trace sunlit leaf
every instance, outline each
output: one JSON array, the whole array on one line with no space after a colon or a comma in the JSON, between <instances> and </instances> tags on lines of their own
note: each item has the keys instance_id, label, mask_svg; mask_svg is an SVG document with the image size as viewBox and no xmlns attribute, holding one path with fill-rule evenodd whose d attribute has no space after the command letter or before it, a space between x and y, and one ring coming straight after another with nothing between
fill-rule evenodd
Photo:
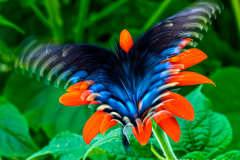
<instances>
[{"instance_id":1,"label":"sunlit leaf","mask_svg":"<svg viewBox=\"0 0 240 160\"><path fill-rule=\"evenodd\" d=\"M240 150L233 150L235 151L230 151L220 155L213 159L221 160L225 160L223 159L228 160L239 160L240 158Z\"/></svg>"},{"instance_id":2,"label":"sunlit leaf","mask_svg":"<svg viewBox=\"0 0 240 160\"><path fill-rule=\"evenodd\" d=\"M0 98L0 155L8 157L24 157L35 152L37 148L36 147L31 138L29 134L29 131L27 123L23 115L21 115L14 105L10 104L5 98L1 97Z\"/></svg>"},{"instance_id":3,"label":"sunlit leaf","mask_svg":"<svg viewBox=\"0 0 240 160\"><path fill-rule=\"evenodd\" d=\"M151 145L149 142L147 145L143 146L142 147L132 134L129 136L130 146L124 146L122 142L122 129L120 128L110 131L107 135L101 136L99 136L95 138L96 142L88 149L88 151L95 147L98 147L102 149L106 152L108 159L126 159L128 158L134 160L140 160L138 159L147 160L156 159L155 154L154 156L151 152ZM88 153L86 151L85 157Z\"/></svg>"},{"instance_id":4,"label":"sunlit leaf","mask_svg":"<svg viewBox=\"0 0 240 160\"><path fill-rule=\"evenodd\" d=\"M113 130L99 139L98 141L91 145L91 148L90 146L84 155L83 160L86 158L89 153L92 150L97 147L106 143L108 143L114 141L120 141L122 140L122 136L121 129L117 129Z\"/></svg>"},{"instance_id":5,"label":"sunlit leaf","mask_svg":"<svg viewBox=\"0 0 240 160\"><path fill-rule=\"evenodd\" d=\"M121 160L125 159L138 160L156 160L156 156L151 153L150 155L141 155L136 152L132 147L124 148L124 147L121 141L112 141L112 142L104 144L101 146L99 147L104 150L107 154L108 159ZM134 143L138 143L137 141Z\"/></svg>"},{"instance_id":6,"label":"sunlit leaf","mask_svg":"<svg viewBox=\"0 0 240 160\"><path fill-rule=\"evenodd\" d=\"M68 132L68 131L64 132L63 132L57 135L50 141L49 145L45 147L39 151L35 153L28 158L28 160L30 160L37 157L49 154L51 154L55 157L53 158L57 158L57 157L63 160L72 159L72 160L76 160L82 157L86 151L88 147L83 140L82 136Z\"/></svg>"},{"instance_id":7,"label":"sunlit leaf","mask_svg":"<svg viewBox=\"0 0 240 160\"><path fill-rule=\"evenodd\" d=\"M240 89L240 68L232 67L228 67L230 68L226 68L220 69L213 73L210 77L216 84L217 88L203 88L205 92L206 96L210 98L213 104L213 111L215 111L224 114L229 120L231 124L233 131L233 140L231 144L229 145L228 150L233 149L240 148L240 139L239 135L240 135L239 125L240 117L239 118L240 113L239 106L240 108L240 103L239 98L240 92L239 87Z\"/></svg>"},{"instance_id":8,"label":"sunlit leaf","mask_svg":"<svg viewBox=\"0 0 240 160\"><path fill-rule=\"evenodd\" d=\"M215 153L226 149L226 148L230 143L232 139L232 132L231 127L229 122L225 116L214 112L210 109L211 105L210 100L205 97L201 92L201 87L198 88L185 97L190 101L194 108L195 113L195 117L193 122L189 122L182 119L178 118L178 121L180 125L181 131L181 138L179 142L173 144L177 149L182 148L184 152L201 151L207 156L209 156ZM218 107L214 105L213 107Z\"/></svg>"},{"instance_id":9,"label":"sunlit leaf","mask_svg":"<svg viewBox=\"0 0 240 160\"><path fill-rule=\"evenodd\" d=\"M90 145L87 145L84 141L82 136L67 131L60 133L53 138L48 145L39 151L31 155L28 159L29 160L38 158L50 154L54 156L54 158L58 158L62 160L68 160L70 159L75 160L83 158L83 156L92 158L97 157L100 155L107 155L108 158L113 157L114 157L114 159L124 158L124 159L128 157L134 160L142 159L143 160L151 160L156 159L154 155L142 155L142 156L136 153L131 147L127 148L124 148L122 141L121 132L121 128L120 128L113 130L103 136L101 135L97 136ZM138 143L136 140L132 139L130 143ZM101 156L103 158L107 156Z\"/></svg>"},{"instance_id":10,"label":"sunlit leaf","mask_svg":"<svg viewBox=\"0 0 240 160\"><path fill-rule=\"evenodd\" d=\"M201 160L206 160L206 159L203 153L199 151L194 151L196 152L191 152L186 155L180 159L190 159L188 160L192 159Z\"/></svg>"}]
</instances>

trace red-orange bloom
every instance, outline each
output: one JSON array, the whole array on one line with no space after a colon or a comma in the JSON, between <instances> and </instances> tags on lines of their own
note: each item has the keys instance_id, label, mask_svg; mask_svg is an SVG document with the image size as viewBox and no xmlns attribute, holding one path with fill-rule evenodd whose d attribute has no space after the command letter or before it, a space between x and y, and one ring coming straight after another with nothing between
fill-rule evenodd
<instances>
[{"instance_id":1,"label":"red-orange bloom","mask_svg":"<svg viewBox=\"0 0 240 160\"><path fill-rule=\"evenodd\" d=\"M221 5L214 1L200 1L180 13L170 17L159 23L146 32L138 39L133 41L131 34L125 29L120 33L119 45L116 42L110 50L98 46L87 44L71 44L60 46L50 44L45 45L35 40L30 43L21 52L14 54L12 66L15 69L50 85L67 88L67 92L60 97L59 102L67 106L94 105L98 106L95 112L87 122L83 131L83 138L88 145L98 133L104 134L110 128L118 123L123 126L123 132L126 137L130 129L141 145L147 144L152 132L152 119L154 119L157 123L168 136L176 142L180 140L181 130L174 116L191 121L194 121L194 111L192 105L183 97L175 92L177 87L207 83L215 85L211 80L200 74L184 70L206 59L207 55L198 49L195 48L198 40L201 40L203 36L202 32L207 30L207 24L211 24L211 18L216 18L217 13L221 13Z\"/></svg>"},{"instance_id":2,"label":"red-orange bloom","mask_svg":"<svg viewBox=\"0 0 240 160\"><path fill-rule=\"evenodd\" d=\"M180 139L181 132L177 121L174 116L191 121L194 121L194 111L192 105L182 96L166 89L178 86L193 85L206 83L215 84L209 79L204 76L197 73L186 71L180 71L199 63L208 57L200 50L194 48L186 50L178 54L177 53L187 45L192 39L188 38L182 40L176 48L171 54L171 55L162 60L152 68L152 76L149 80L150 82L144 84L148 86L148 91L139 96L137 105L133 102L129 100L123 100L125 95L121 95L123 101L117 100L117 97L112 97L111 90L107 89L107 85L96 83L92 80L88 80L77 83L71 86L67 89L67 93L60 98L60 102L65 105L69 106L101 104L96 111L87 122L83 131L83 138L88 145L99 132L103 135L107 130L115 125L119 122L124 126L128 124L132 124L132 132L141 145L147 144L152 132L152 125L151 118L153 118L156 122L173 141L178 142ZM120 45L124 52L129 52L133 44L131 36L127 30L122 30L120 37Z\"/></svg>"}]
</instances>

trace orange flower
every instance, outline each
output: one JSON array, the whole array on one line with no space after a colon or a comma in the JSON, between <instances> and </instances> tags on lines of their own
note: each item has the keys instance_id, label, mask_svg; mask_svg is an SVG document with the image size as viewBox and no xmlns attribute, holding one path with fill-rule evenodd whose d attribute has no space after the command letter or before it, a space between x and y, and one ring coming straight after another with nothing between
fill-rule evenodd
<instances>
[{"instance_id":1,"label":"orange flower","mask_svg":"<svg viewBox=\"0 0 240 160\"><path fill-rule=\"evenodd\" d=\"M60 99L61 103L68 106L100 104L97 110L86 123L83 132L83 139L88 145L91 141L99 132L103 135L107 130L115 125L119 122L124 126L128 124L132 124L132 132L141 145L147 144L152 132L152 125L151 118L153 118L156 122L171 139L177 143L180 139L181 132L177 121L174 116L176 116L190 121L194 121L194 111L192 105L185 98L178 94L168 90L170 88L177 86L193 85L206 83L215 84L209 79L197 73L186 71L180 71L199 63L208 57L200 50L194 48L186 50L178 54L175 54L183 49L192 39L188 38L182 40L171 55L164 59L153 67L151 71L153 73L148 82L144 83L138 83L141 85L148 85L149 89L133 100L138 100L138 103L122 98L130 95L119 95L122 97L113 97L111 91L106 84L95 83L93 80L88 80L77 83L71 86L67 89L68 93L64 94ZM127 30L123 30L120 36L120 45L125 52L129 52L133 44L131 36ZM132 93L133 98L139 93Z\"/></svg>"}]
</instances>

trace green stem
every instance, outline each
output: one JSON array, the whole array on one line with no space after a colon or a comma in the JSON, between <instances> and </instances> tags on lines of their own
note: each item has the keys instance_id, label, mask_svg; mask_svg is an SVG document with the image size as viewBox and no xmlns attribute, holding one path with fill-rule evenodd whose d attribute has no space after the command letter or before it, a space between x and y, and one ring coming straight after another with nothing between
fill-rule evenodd
<instances>
[{"instance_id":1,"label":"green stem","mask_svg":"<svg viewBox=\"0 0 240 160\"><path fill-rule=\"evenodd\" d=\"M151 16L142 28L141 31L142 32L144 33L145 32L151 27L157 23L157 20L163 13L168 7L168 6L172 0L166 0L164 1L160 4L156 10Z\"/></svg>"},{"instance_id":2,"label":"green stem","mask_svg":"<svg viewBox=\"0 0 240 160\"><path fill-rule=\"evenodd\" d=\"M4 62L5 63L9 63L11 59L12 50L11 52L11 50L7 45L2 39L1 37L0 39L0 61Z\"/></svg>"},{"instance_id":3,"label":"green stem","mask_svg":"<svg viewBox=\"0 0 240 160\"><path fill-rule=\"evenodd\" d=\"M158 154L156 150L154 148L152 144L151 146L151 150L154 155L159 159L162 160L167 160L165 158Z\"/></svg>"},{"instance_id":4,"label":"green stem","mask_svg":"<svg viewBox=\"0 0 240 160\"><path fill-rule=\"evenodd\" d=\"M238 0L231 0L231 2L234 13L237 26L239 38L240 40L240 1Z\"/></svg>"},{"instance_id":5,"label":"green stem","mask_svg":"<svg viewBox=\"0 0 240 160\"><path fill-rule=\"evenodd\" d=\"M152 119L153 124L152 125L153 132L155 136L165 155L168 160L173 160L177 159L177 158L174 153L169 142L168 138L163 130L159 128L155 121L153 120Z\"/></svg>"},{"instance_id":6,"label":"green stem","mask_svg":"<svg viewBox=\"0 0 240 160\"><path fill-rule=\"evenodd\" d=\"M56 40L57 42L62 43L64 41L63 32L63 24L61 16L60 5L58 0L45 0L46 4L47 5L45 5L48 16L49 21L51 28L52 35Z\"/></svg>"},{"instance_id":7,"label":"green stem","mask_svg":"<svg viewBox=\"0 0 240 160\"><path fill-rule=\"evenodd\" d=\"M75 34L74 39L75 43L81 43L83 42L84 34L85 27L84 26L84 21L89 9L90 4L90 0L80 0L79 6L79 10L77 19L77 23L75 27Z\"/></svg>"},{"instance_id":8,"label":"green stem","mask_svg":"<svg viewBox=\"0 0 240 160\"><path fill-rule=\"evenodd\" d=\"M46 27L51 28L49 23L46 17L38 7L36 4L32 4L34 5L31 5L31 8L36 15L39 19Z\"/></svg>"},{"instance_id":9,"label":"green stem","mask_svg":"<svg viewBox=\"0 0 240 160\"><path fill-rule=\"evenodd\" d=\"M129 2L129 0L120 0L113 2L107 6L99 12L97 13L93 13L89 16L89 20L85 23L85 26L89 26L98 21L99 21L109 15L114 12L119 8L123 6L126 2Z\"/></svg>"}]
</instances>

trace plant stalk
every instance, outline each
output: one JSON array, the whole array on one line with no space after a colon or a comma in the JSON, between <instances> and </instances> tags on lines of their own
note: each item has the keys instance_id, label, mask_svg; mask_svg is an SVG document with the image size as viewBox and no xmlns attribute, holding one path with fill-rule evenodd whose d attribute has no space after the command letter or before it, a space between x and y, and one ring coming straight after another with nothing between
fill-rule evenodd
<instances>
[{"instance_id":1,"label":"plant stalk","mask_svg":"<svg viewBox=\"0 0 240 160\"><path fill-rule=\"evenodd\" d=\"M238 0L231 0L232 7L234 12L236 23L239 37L240 40L240 1Z\"/></svg>"},{"instance_id":2,"label":"plant stalk","mask_svg":"<svg viewBox=\"0 0 240 160\"><path fill-rule=\"evenodd\" d=\"M51 27L46 17L38 7L36 4L34 4L30 6L33 11L42 23L47 27L51 29Z\"/></svg>"},{"instance_id":3,"label":"plant stalk","mask_svg":"<svg viewBox=\"0 0 240 160\"><path fill-rule=\"evenodd\" d=\"M77 22L75 27L74 29L75 33L74 40L75 43L82 43L84 38L84 32L85 28L84 23L86 22L84 22L89 9L90 4L90 0L80 0L79 6L79 10L77 18Z\"/></svg>"},{"instance_id":4,"label":"plant stalk","mask_svg":"<svg viewBox=\"0 0 240 160\"><path fill-rule=\"evenodd\" d=\"M59 0L45 0L46 4L46 9L48 16L48 22L50 23L50 27L52 34L53 38L59 43L63 43L64 42L63 27L63 22L61 16L61 12L60 7Z\"/></svg>"},{"instance_id":5,"label":"plant stalk","mask_svg":"<svg viewBox=\"0 0 240 160\"><path fill-rule=\"evenodd\" d=\"M122 7L125 3L129 2L129 0L118 0L120 1L115 1L110 4L104 8L100 11L96 13L91 13L86 23L85 24L86 27L92 25L92 24L97 22L110 15L117 10L117 9Z\"/></svg>"},{"instance_id":6,"label":"plant stalk","mask_svg":"<svg viewBox=\"0 0 240 160\"><path fill-rule=\"evenodd\" d=\"M172 0L164 0L159 6L156 10L151 16L142 28L141 31L142 32L144 33L145 32L156 23L158 18L162 15L165 10L169 8L168 7L170 3Z\"/></svg>"},{"instance_id":7,"label":"plant stalk","mask_svg":"<svg viewBox=\"0 0 240 160\"><path fill-rule=\"evenodd\" d=\"M155 121L153 120L152 119L153 124L152 122L152 127L154 135L163 151L165 155L168 160L173 160L177 159L177 158L174 153L172 149L167 136L163 130L159 128Z\"/></svg>"},{"instance_id":8,"label":"plant stalk","mask_svg":"<svg viewBox=\"0 0 240 160\"><path fill-rule=\"evenodd\" d=\"M9 63L11 61L11 57L12 51L11 50L7 45L2 39L1 37L0 39L0 61L4 62L5 63Z\"/></svg>"},{"instance_id":9,"label":"plant stalk","mask_svg":"<svg viewBox=\"0 0 240 160\"><path fill-rule=\"evenodd\" d=\"M159 159L162 160L167 160L165 158L158 154L156 150L154 148L152 144L151 146L151 150L154 155Z\"/></svg>"}]
</instances>

